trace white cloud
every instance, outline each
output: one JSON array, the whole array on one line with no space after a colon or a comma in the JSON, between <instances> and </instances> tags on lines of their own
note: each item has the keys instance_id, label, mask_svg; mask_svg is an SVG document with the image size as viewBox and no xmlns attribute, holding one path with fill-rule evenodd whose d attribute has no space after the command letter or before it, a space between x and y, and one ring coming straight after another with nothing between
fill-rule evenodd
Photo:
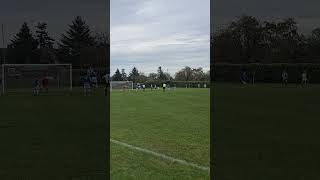
<instances>
[{"instance_id":1,"label":"white cloud","mask_svg":"<svg viewBox=\"0 0 320 180\"><path fill-rule=\"evenodd\" d=\"M207 70L210 62L209 48L210 20L209 0L194 1L192 0L151 0L147 1L141 0L136 0L134 5L132 0L127 5L123 2L128 2L128 0L111 0L111 69L113 72L117 68L125 68L128 72L134 66L146 73L155 72L158 66L162 66L164 69L168 69L172 74L179 69L185 66L202 67Z\"/></svg>"}]
</instances>

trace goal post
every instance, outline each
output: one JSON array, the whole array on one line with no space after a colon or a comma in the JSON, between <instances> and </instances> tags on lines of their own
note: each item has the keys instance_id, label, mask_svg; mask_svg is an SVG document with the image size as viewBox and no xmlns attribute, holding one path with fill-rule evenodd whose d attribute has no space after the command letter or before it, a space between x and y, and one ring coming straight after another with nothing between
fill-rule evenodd
<instances>
[{"instance_id":1,"label":"goal post","mask_svg":"<svg viewBox=\"0 0 320 180\"><path fill-rule=\"evenodd\" d=\"M29 92L31 91L34 81L38 80L41 85L41 80L45 78L48 79L48 87L50 92L72 91L72 64L2 64L1 73L1 90L3 94L14 92L16 93Z\"/></svg>"},{"instance_id":2,"label":"goal post","mask_svg":"<svg viewBox=\"0 0 320 180\"><path fill-rule=\"evenodd\" d=\"M132 90L133 88L133 82L131 81L111 81L110 85L110 89L111 91L116 90L121 90L125 89Z\"/></svg>"}]
</instances>

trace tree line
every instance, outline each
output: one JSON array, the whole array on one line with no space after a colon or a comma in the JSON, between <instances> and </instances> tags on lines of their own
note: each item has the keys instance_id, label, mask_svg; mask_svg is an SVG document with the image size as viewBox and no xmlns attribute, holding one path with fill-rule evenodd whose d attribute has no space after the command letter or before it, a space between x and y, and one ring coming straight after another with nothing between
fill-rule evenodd
<instances>
[{"instance_id":1,"label":"tree line","mask_svg":"<svg viewBox=\"0 0 320 180\"><path fill-rule=\"evenodd\" d=\"M249 63L320 63L320 28L316 28L309 34L304 34L299 31L298 24L293 18L288 18L275 21L261 21L253 16L243 15L236 20L232 22L226 27L211 34L211 60L215 63L236 63L240 64Z\"/></svg>"},{"instance_id":2,"label":"tree line","mask_svg":"<svg viewBox=\"0 0 320 180\"><path fill-rule=\"evenodd\" d=\"M35 27L35 33L33 33L27 23L23 23L20 29L7 46L7 63L16 64L22 64L53 63L69 63L73 64L74 67L79 67L82 65L81 60L81 52L87 48L109 48L109 37L107 33L99 33L93 34L89 26L83 18L79 16L77 16L68 27L65 33L62 34L58 40L53 39L49 34L47 27L47 23L43 22L39 22ZM57 47L53 47L56 43ZM109 55L105 56L109 58Z\"/></svg>"},{"instance_id":3,"label":"tree line","mask_svg":"<svg viewBox=\"0 0 320 180\"><path fill-rule=\"evenodd\" d=\"M140 71L135 67L134 66L128 75L125 70L126 69L121 69L121 72L118 68L112 76L112 80L115 81L133 81L134 83L138 82L142 83L146 82L167 81L209 81L210 79L210 73L209 71L205 72L202 67L198 68L192 68L188 66L185 67L175 73L174 77L173 77L168 73L163 71L162 67L160 66L155 73L150 73L147 75L142 72L138 72Z\"/></svg>"}]
</instances>

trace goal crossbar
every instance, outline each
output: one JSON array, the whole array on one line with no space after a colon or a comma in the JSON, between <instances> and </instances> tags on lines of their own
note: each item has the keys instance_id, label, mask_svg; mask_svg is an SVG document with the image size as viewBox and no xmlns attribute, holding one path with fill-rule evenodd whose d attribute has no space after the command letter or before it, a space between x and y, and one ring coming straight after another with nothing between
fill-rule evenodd
<instances>
[{"instance_id":1,"label":"goal crossbar","mask_svg":"<svg viewBox=\"0 0 320 180\"><path fill-rule=\"evenodd\" d=\"M61 66L68 67L69 73L69 79L70 83L69 90L72 91L73 87L72 81L73 83L72 70L72 64L1 64L2 73L1 82L2 90L1 88L2 94L4 94L6 90L5 91L6 83L6 69L4 68L9 67L51 67L55 66L57 67Z\"/></svg>"},{"instance_id":2,"label":"goal crossbar","mask_svg":"<svg viewBox=\"0 0 320 180\"><path fill-rule=\"evenodd\" d=\"M133 82L131 81L111 81L110 84L110 89L111 91L115 89L121 89L125 87L132 90L133 88Z\"/></svg>"}]
</instances>

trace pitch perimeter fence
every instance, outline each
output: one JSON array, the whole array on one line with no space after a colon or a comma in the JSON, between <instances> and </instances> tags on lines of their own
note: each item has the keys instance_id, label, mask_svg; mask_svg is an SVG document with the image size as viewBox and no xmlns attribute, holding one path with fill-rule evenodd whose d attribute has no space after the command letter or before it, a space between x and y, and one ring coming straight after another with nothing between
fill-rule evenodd
<instances>
[{"instance_id":1,"label":"pitch perimeter fence","mask_svg":"<svg viewBox=\"0 0 320 180\"><path fill-rule=\"evenodd\" d=\"M320 64L311 64L313 63L308 64L304 63L294 64L238 64L225 64L222 63L218 64L211 64L211 77L212 81L217 82L235 82L239 83L243 72L246 72L249 82L254 83L280 83L282 80L282 74L285 70L288 75L288 83L300 83L302 78L302 74L305 70L309 83L316 84L320 84Z\"/></svg>"}]
</instances>

